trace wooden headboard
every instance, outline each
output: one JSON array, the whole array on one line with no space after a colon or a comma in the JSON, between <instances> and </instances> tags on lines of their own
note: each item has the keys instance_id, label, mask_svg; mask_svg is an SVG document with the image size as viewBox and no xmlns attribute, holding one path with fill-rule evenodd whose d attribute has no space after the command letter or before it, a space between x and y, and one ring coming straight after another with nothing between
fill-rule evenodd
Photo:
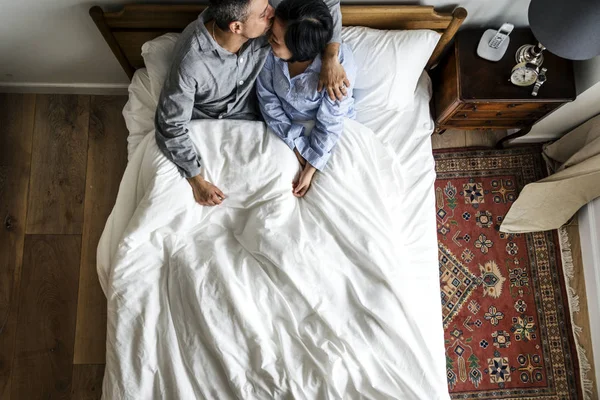
<instances>
[{"instance_id":1,"label":"wooden headboard","mask_svg":"<svg viewBox=\"0 0 600 400\"><path fill-rule=\"evenodd\" d=\"M105 12L97 6L90 8L90 15L122 67L131 80L136 69L145 67L141 52L141 47L147 41L169 32L180 32L207 7L202 5L162 5L128 4L119 12ZM467 15L465 8L456 8L452 14L437 13L432 6L384 5L341 5L343 26L364 26L379 29L401 30L418 29L431 29L443 33L427 65L427 70L436 65L444 50L448 45Z\"/></svg>"}]
</instances>

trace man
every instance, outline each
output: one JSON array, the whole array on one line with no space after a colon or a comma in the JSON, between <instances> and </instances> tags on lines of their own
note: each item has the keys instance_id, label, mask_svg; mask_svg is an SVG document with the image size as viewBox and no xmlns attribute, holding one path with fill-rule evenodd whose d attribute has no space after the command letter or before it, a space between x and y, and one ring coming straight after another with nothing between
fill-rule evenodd
<instances>
[{"instance_id":1,"label":"man","mask_svg":"<svg viewBox=\"0 0 600 400\"><path fill-rule=\"evenodd\" d=\"M204 179L201 174L201 161L188 134L188 125L191 119L219 118L255 120L259 116L255 101L254 83L261 70L270 47L264 36L270 28L275 11L267 0L211 0L208 8L182 32L175 48L173 63L167 77L160 97L155 119L157 144L166 156L175 163L192 188L195 200L201 205L212 206L221 204L225 196L219 188ZM341 100L346 94L346 88L350 84L338 59L338 52L341 39L341 14L338 0L326 0L334 21L334 34L322 57L323 63L320 77L319 90L325 88L332 99L336 97Z\"/></svg>"}]
</instances>

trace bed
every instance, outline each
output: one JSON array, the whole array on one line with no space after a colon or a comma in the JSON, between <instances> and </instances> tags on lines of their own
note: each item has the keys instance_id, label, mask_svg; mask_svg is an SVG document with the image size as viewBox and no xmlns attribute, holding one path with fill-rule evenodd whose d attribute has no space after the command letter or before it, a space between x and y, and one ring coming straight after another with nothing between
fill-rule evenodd
<instances>
[{"instance_id":1,"label":"bed","mask_svg":"<svg viewBox=\"0 0 600 400\"><path fill-rule=\"evenodd\" d=\"M331 161L331 172L320 175L304 200L291 196L290 183L298 167L294 155L259 122L237 121L191 121L190 133L207 166L204 173L230 195L221 208L198 207L175 167L159 152L153 137L153 119L157 99L152 76L140 54L143 44L168 32L178 32L200 13L202 6L157 6L135 5L116 13L104 13L95 6L90 13L132 82L129 89L130 98L123 112L129 131L129 161L114 208L108 220L98 248L98 274L108 302L107 354L102 396L107 399L278 398L353 398L448 399L440 298L434 191L435 169L429 137L434 127L430 114L431 82L425 70L419 76L410 102L401 108L357 107L357 121L349 121ZM381 29L433 29L441 33L426 66L434 66L467 13L459 8L451 15L436 14L430 6L342 6L344 26L363 25Z\"/></svg>"}]
</instances>

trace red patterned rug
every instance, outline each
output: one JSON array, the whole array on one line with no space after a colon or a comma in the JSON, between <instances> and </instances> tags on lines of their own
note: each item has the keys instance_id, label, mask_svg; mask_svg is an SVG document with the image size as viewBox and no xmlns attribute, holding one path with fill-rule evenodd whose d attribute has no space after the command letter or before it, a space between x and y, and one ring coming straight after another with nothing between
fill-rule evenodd
<instances>
[{"instance_id":1,"label":"red patterned rug","mask_svg":"<svg viewBox=\"0 0 600 400\"><path fill-rule=\"evenodd\" d=\"M506 150L452 150L435 152L437 178L435 186L441 290L445 335L448 384L452 399L582 399L581 381L557 231L528 234L505 234L498 231L502 220L524 185L544 177L544 168L539 148L518 148Z\"/></svg>"}]
</instances>

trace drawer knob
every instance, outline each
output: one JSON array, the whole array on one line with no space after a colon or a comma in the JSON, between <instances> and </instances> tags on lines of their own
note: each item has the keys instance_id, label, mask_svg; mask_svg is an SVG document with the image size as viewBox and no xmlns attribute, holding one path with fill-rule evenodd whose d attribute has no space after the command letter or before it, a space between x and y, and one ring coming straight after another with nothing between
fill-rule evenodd
<instances>
[{"instance_id":1,"label":"drawer knob","mask_svg":"<svg viewBox=\"0 0 600 400\"><path fill-rule=\"evenodd\" d=\"M501 116L502 114L502 112L497 112L496 116Z\"/></svg>"},{"instance_id":2,"label":"drawer knob","mask_svg":"<svg viewBox=\"0 0 600 400\"><path fill-rule=\"evenodd\" d=\"M518 104L508 104L507 108L513 108L518 106Z\"/></svg>"},{"instance_id":3,"label":"drawer knob","mask_svg":"<svg viewBox=\"0 0 600 400\"><path fill-rule=\"evenodd\" d=\"M473 105L472 110L473 111L477 111L477 105Z\"/></svg>"}]
</instances>

